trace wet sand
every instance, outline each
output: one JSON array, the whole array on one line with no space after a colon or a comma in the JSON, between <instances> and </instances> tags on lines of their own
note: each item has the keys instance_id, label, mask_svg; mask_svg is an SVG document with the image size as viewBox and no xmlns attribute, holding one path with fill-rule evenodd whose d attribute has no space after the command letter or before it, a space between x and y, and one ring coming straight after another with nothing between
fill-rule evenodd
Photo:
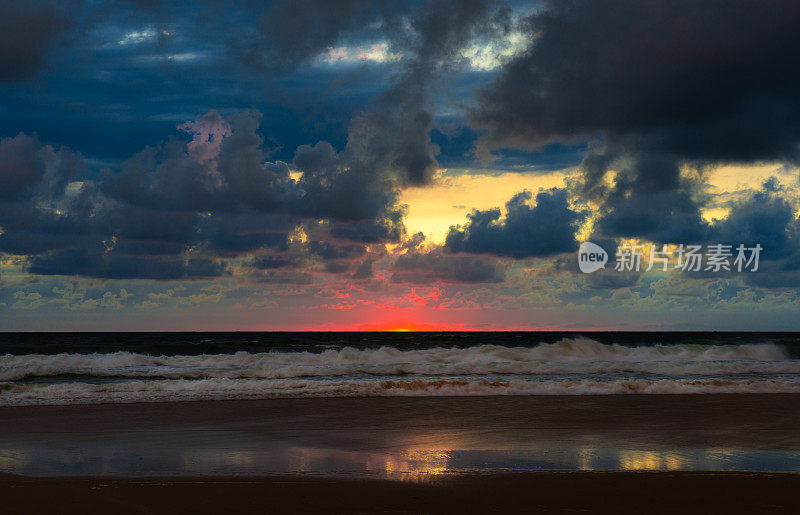
<instances>
[{"instance_id":1,"label":"wet sand","mask_svg":"<svg viewBox=\"0 0 800 515\"><path fill-rule=\"evenodd\" d=\"M177 511L225 512L235 508L245 511L274 507L274 511L399 512L516 511L533 508L596 511L601 507L622 511L718 511L735 508L759 511L780 509L796 510L800 474L775 474L800 470L800 394L761 394L753 395L638 395L422 398L342 398L21 407L0 408L0 496L22 511L23 502L43 513L58 505L76 510L133 513Z\"/></svg>"}]
</instances>

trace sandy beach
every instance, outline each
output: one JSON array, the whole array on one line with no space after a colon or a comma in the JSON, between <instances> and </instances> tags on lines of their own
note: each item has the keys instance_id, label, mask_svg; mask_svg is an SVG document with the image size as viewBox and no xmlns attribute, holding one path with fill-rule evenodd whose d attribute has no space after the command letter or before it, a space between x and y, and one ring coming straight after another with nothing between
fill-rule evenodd
<instances>
[{"instance_id":1,"label":"sandy beach","mask_svg":"<svg viewBox=\"0 0 800 515\"><path fill-rule=\"evenodd\" d=\"M282 512L344 511L349 512L393 512L504 511L526 509L594 510L601 506L620 511L652 510L685 511L737 506L756 511L798 508L795 490L800 484L800 433L800 396L791 394L757 395L648 395L421 398L361 398L8 407L0 408L0 466L3 498L21 511L47 511L58 505L77 511L97 511L113 506L117 513L173 512L177 507L198 512L245 511L271 506Z\"/></svg>"},{"instance_id":2,"label":"sandy beach","mask_svg":"<svg viewBox=\"0 0 800 515\"><path fill-rule=\"evenodd\" d=\"M800 479L794 474L661 472L500 472L489 474L458 474L444 476L425 483L366 479L277 477L231 478L46 478L0 477L4 509L9 513L109 513L128 514L157 513L534 513L718 513L723 512L756 513L797 513L800 506L796 493Z\"/></svg>"},{"instance_id":3,"label":"sandy beach","mask_svg":"<svg viewBox=\"0 0 800 515\"><path fill-rule=\"evenodd\" d=\"M350 475L396 478L425 477L444 472L505 469L520 470L738 470L785 472L800 470L800 394L755 394L751 395L660 395L374 398L279 399L272 400L6 407L0 408L0 440L2 472L26 475L172 476L305 474Z\"/></svg>"}]
</instances>

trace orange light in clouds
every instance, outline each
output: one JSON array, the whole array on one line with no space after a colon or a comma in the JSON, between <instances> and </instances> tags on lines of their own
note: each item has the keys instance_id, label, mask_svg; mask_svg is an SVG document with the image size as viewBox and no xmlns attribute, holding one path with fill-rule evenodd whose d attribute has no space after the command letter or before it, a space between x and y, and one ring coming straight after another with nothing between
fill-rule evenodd
<instances>
[{"instance_id":1,"label":"orange light in clouds","mask_svg":"<svg viewBox=\"0 0 800 515\"><path fill-rule=\"evenodd\" d=\"M464 326L453 324L439 324L417 323L400 323L390 321L371 323L353 325L346 330L358 331L397 332L426 332L455 331L464 330Z\"/></svg>"}]
</instances>

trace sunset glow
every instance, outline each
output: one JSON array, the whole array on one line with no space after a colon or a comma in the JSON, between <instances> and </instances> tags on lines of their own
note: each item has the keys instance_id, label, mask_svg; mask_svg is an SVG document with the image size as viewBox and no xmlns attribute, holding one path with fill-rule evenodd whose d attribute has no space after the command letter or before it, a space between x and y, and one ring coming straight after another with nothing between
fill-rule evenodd
<instances>
[{"instance_id":1,"label":"sunset glow","mask_svg":"<svg viewBox=\"0 0 800 515\"><path fill-rule=\"evenodd\" d=\"M0 0L0 496L6 513L306 513L798 513L800 402L800 1L629 0Z\"/></svg>"},{"instance_id":2,"label":"sunset glow","mask_svg":"<svg viewBox=\"0 0 800 515\"><path fill-rule=\"evenodd\" d=\"M91 1L65 5L45 0L41 7L14 6L23 22L10 22L8 60L0 59L0 321L6 330L297 330L400 331L756 329L795 329L800 303L800 191L794 99L794 27L787 28L784 2L732 9L730 25L707 26L675 5L649 11L634 2L629 11L653 31L645 37L606 9L582 4L475 2L391 2L391 8L349 3L340 20L292 18L289 2L237 3L212 15L199 5L168 2L160 6L105 8ZM681 269L677 249L696 246L731 248L724 267L714 271ZM588 241L606 253L604 265L589 272L579 268L579 248ZM733 250L760 247L758 270L736 271ZM739 51L708 32L736 35L758 62L742 61ZM638 271L618 266L621 247L642 249ZM714 54L723 69L705 66L703 43L720 41ZM651 265L652 248L671 252L668 269ZM768 19L770 39L748 23ZM672 44L676 29L687 45Z\"/></svg>"}]
</instances>

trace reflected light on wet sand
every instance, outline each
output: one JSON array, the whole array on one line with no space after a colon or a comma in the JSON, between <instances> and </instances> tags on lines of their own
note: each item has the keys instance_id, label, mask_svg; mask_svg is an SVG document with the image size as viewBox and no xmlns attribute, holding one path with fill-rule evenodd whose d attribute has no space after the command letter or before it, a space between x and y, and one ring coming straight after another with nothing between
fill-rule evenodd
<instances>
[{"instance_id":1,"label":"reflected light on wet sand","mask_svg":"<svg viewBox=\"0 0 800 515\"><path fill-rule=\"evenodd\" d=\"M620 451L619 464L621 470L635 471L646 470L682 470L689 467L689 461L682 456L675 452L662 452L631 450Z\"/></svg>"},{"instance_id":2,"label":"reflected light on wet sand","mask_svg":"<svg viewBox=\"0 0 800 515\"><path fill-rule=\"evenodd\" d=\"M411 447L378 452L295 446L257 446L246 449L138 447L105 443L84 446L80 449L23 447L0 449L0 472L35 476L60 475L144 476L217 475L268 475L289 474L339 476L368 476L402 480L421 481L452 472L491 470L560 470L609 471L742 470L789 472L800 472L800 455L790 452L743 451L727 449L621 449L586 446L563 446L542 444L536 448L518 449L421 448Z\"/></svg>"},{"instance_id":3,"label":"reflected light on wet sand","mask_svg":"<svg viewBox=\"0 0 800 515\"><path fill-rule=\"evenodd\" d=\"M448 472L449 452L441 450L409 450L402 453L399 457L395 456L386 456L384 470L387 477L415 480L423 480L431 476Z\"/></svg>"}]
</instances>

